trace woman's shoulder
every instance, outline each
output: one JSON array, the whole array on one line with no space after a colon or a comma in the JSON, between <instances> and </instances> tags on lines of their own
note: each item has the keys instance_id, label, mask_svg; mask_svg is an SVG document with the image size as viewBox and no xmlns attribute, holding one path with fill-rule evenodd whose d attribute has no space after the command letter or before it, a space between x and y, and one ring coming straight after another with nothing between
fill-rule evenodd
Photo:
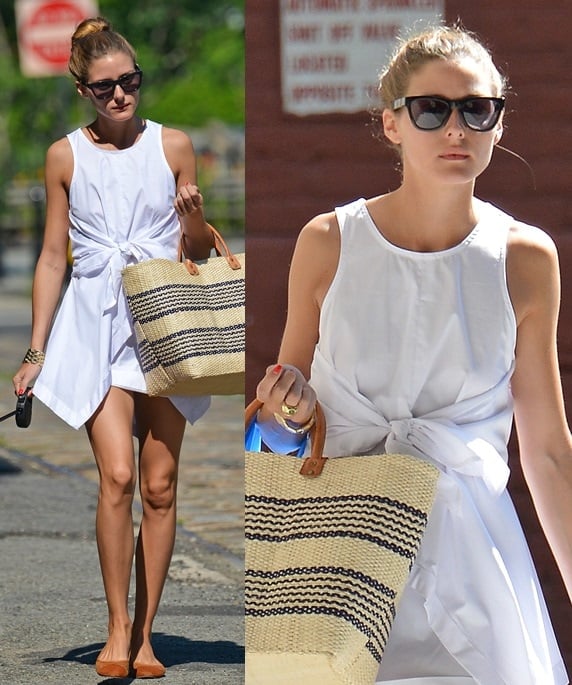
<instances>
[{"instance_id":1,"label":"woman's shoulder","mask_svg":"<svg viewBox=\"0 0 572 685\"><path fill-rule=\"evenodd\" d=\"M191 139L186 133L179 129L161 126L161 141L166 159L171 169L177 177L181 170L195 167L195 154Z\"/></svg>"},{"instance_id":2,"label":"woman's shoulder","mask_svg":"<svg viewBox=\"0 0 572 685\"><path fill-rule=\"evenodd\" d=\"M507 244L507 251L510 258L521 260L528 260L551 259L555 257L557 251L555 243L551 236L545 231L539 227L519 221L513 220L509 228Z\"/></svg>"},{"instance_id":3,"label":"woman's shoulder","mask_svg":"<svg viewBox=\"0 0 572 685\"><path fill-rule=\"evenodd\" d=\"M68 136L65 136L55 141L49 146L46 154L51 157L55 159L60 159L72 156L72 148Z\"/></svg>"},{"instance_id":4,"label":"woman's shoulder","mask_svg":"<svg viewBox=\"0 0 572 685\"><path fill-rule=\"evenodd\" d=\"M298 242L310 249L321 248L331 248L333 253L336 257L339 252L341 239L341 233L348 219L362 216L367 210L368 203L380 198L373 198L369 200L359 198L350 202L338 206L333 210L321 213L315 216L304 225L298 237Z\"/></svg>"},{"instance_id":5,"label":"woman's shoulder","mask_svg":"<svg viewBox=\"0 0 572 685\"><path fill-rule=\"evenodd\" d=\"M361 214L368 203L379 198L373 198L367 201L363 198L359 198L350 202L336 206L333 210L318 214L308 221L302 230L301 235L306 234L323 239L334 236L339 233L340 228L339 221L347 216L355 216Z\"/></svg>"},{"instance_id":6,"label":"woman's shoulder","mask_svg":"<svg viewBox=\"0 0 572 685\"><path fill-rule=\"evenodd\" d=\"M57 140L50 145L46 153L46 174L60 176L61 178L69 180L74 163L72 147L67 136Z\"/></svg>"},{"instance_id":7,"label":"woman's shoulder","mask_svg":"<svg viewBox=\"0 0 572 685\"><path fill-rule=\"evenodd\" d=\"M302 229L301 234L322 235L330 233L337 225L337 220L335 211L332 211L321 213L313 217L306 223Z\"/></svg>"},{"instance_id":8,"label":"woman's shoulder","mask_svg":"<svg viewBox=\"0 0 572 685\"><path fill-rule=\"evenodd\" d=\"M320 258L324 259L331 250L335 253L339 251L340 237L339 226L335 210L319 214L310 219L303 227L298 236L296 250L299 254L301 252L312 255L320 254Z\"/></svg>"},{"instance_id":9,"label":"woman's shoulder","mask_svg":"<svg viewBox=\"0 0 572 685\"><path fill-rule=\"evenodd\" d=\"M557 250L554 241L546 232L538 227L514 220L510 228L507 244L507 271L508 287L516 316L519 323L532 311L556 308L559 299L560 279Z\"/></svg>"},{"instance_id":10,"label":"woman's shoulder","mask_svg":"<svg viewBox=\"0 0 572 685\"><path fill-rule=\"evenodd\" d=\"M186 148L192 148L192 142L190 136L180 129L159 125L161 128L161 133L163 144L176 151L184 150Z\"/></svg>"},{"instance_id":11,"label":"woman's shoulder","mask_svg":"<svg viewBox=\"0 0 572 685\"><path fill-rule=\"evenodd\" d=\"M337 221L335 211L330 211L316 215L307 222L302 228L298 235L295 248L295 257L297 261L302 260L304 261L309 260L309 265L313 262L315 268L316 262L316 255L320 255L318 261L322 262L327 261L329 254L333 257L339 252L340 235Z\"/></svg>"}]
</instances>

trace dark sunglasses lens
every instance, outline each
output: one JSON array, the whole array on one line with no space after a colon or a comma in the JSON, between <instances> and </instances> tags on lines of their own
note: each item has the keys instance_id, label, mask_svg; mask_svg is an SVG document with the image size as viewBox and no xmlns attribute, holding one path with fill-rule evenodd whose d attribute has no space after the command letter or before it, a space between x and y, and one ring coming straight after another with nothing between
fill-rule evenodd
<instances>
[{"instance_id":1,"label":"dark sunglasses lens","mask_svg":"<svg viewBox=\"0 0 572 685\"><path fill-rule=\"evenodd\" d=\"M464 120L468 127L474 130L483 131L489 130L495 126L498 120L501 109L495 101L489 98L477 98L466 100L462 106L461 110Z\"/></svg>"},{"instance_id":2,"label":"dark sunglasses lens","mask_svg":"<svg viewBox=\"0 0 572 685\"><path fill-rule=\"evenodd\" d=\"M113 82L102 82L95 85L91 85L90 87L92 91L97 98L104 98L109 97L113 94L114 86Z\"/></svg>"},{"instance_id":3,"label":"dark sunglasses lens","mask_svg":"<svg viewBox=\"0 0 572 685\"><path fill-rule=\"evenodd\" d=\"M449 104L445 101L438 99L426 97L418 97L409 102L409 110L414 124L419 128L425 130L431 130L440 128L446 121L451 111Z\"/></svg>"},{"instance_id":4,"label":"dark sunglasses lens","mask_svg":"<svg viewBox=\"0 0 572 685\"><path fill-rule=\"evenodd\" d=\"M124 91L129 93L134 92L138 90L141 84L142 78L142 72L134 72L124 76L119 79L119 84Z\"/></svg>"}]
</instances>

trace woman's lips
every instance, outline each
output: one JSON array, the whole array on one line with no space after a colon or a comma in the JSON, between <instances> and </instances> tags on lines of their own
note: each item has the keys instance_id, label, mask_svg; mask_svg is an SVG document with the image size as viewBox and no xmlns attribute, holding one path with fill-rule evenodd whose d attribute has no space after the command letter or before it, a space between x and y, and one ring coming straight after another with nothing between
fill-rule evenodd
<instances>
[{"instance_id":1,"label":"woman's lips","mask_svg":"<svg viewBox=\"0 0 572 685\"><path fill-rule=\"evenodd\" d=\"M461 161L466 159L470 156L468 154L461 152L447 152L440 155L440 157L447 160L456 161Z\"/></svg>"}]
</instances>

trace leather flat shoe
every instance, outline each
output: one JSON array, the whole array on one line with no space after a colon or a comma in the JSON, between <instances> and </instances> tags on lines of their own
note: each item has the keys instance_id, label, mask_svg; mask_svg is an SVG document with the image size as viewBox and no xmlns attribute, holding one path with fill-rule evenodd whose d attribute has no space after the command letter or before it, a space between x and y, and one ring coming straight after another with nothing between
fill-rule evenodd
<instances>
[{"instance_id":1,"label":"leather flat shoe","mask_svg":"<svg viewBox=\"0 0 572 685\"><path fill-rule=\"evenodd\" d=\"M95 666L97 674L103 677L114 678L127 678L129 675L129 660L109 661L104 661L97 658Z\"/></svg>"},{"instance_id":2,"label":"leather flat shoe","mask_svg":"<svg viewBox=\"0 0 572 685\"><path fill-rule=\"evenodd\" d=\"M133 668L136 679L145 678L160 678L166 675L166 669L161 663L145 664L137 662L133 662Z\"/></svg>"}]
</instances>

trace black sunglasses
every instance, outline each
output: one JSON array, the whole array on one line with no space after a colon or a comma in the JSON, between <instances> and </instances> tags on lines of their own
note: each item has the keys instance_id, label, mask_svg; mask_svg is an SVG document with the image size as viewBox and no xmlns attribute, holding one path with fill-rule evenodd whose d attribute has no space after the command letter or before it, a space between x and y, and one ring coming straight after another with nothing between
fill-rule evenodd
<instances>
[{"instance_id":1,"label":"black sunglasses","mask_svg":"<svg viewBox=\"0 0 572 685\"><path fill-rule=\"evenodd\" d=\"M112 97L115 91L116 86L120 86L125 93L132 93L137 91L140 87L142 83L143 73L137 66L134 71L123 75L118 80L107 79L89 83L82 84L91 90L94 96L98 99L106 99Z\"/></svg>"},{"instance_id":2,"label":"black sunglasses","mask_svg":"<svg viewBox=\"0 0 572 685\"><path fill-rule=\"evenodd\" d=\"M415 127L421 130L435 130L444 126L451 116L453 109L458 110L465 125L471 130L483 132L491 130L497 123L505 103L505 99L501 97L468 97L458 100L450 100L442 97L426 96L413 96L396 99L393 103L393 111L406 106L411 120Z\"/></svg>"}]
</instances>

